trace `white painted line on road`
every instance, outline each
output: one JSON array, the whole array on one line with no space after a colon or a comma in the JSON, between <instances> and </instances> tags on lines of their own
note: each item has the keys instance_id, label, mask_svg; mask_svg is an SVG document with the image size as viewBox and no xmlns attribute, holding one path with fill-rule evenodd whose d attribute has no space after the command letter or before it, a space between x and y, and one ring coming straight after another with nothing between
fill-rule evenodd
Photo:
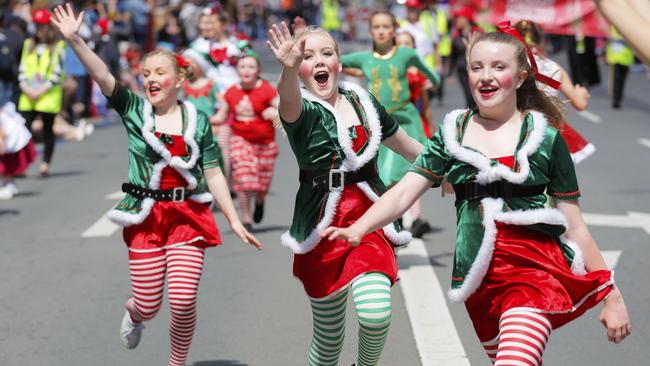
<instances>
[{"instance_id":1,"label":"white painted line on road","mask_svg":"<svg viewBox=\"0 0 650 366\"><path fill-rule=\"evenodd\" d=\"M650 214L637 212L628 212L628 215L619 215L599 214L583 213L584 220L589 225L603 226L627 228L640 228L644 230L650 235Z\"/></svg>"},{"instance_id":2,"label":"white painted line on road","mask_svg":"<svg viewBox=\"0 0 650 366\"><path fill-rule=\"evenodd\" d=\"M601 251L601 253L606 263L608 268L614 270L623 251L619 250L603 250L605 251Z\"/></svg>"},{"instance_id":3,"label":"white painted line on road","mask_svg":"<svg viewBox=\"0 0 650 366\"><path fill-rule=\"evenodd\" d=\"M598 124L602 123L602 118L598 115L587 110L582 110L584 111L578 111L577 113L584 118L594 123Z\"/></svg>"},{"instance_id":4,"label":"white painted line on road","mask_svg":"<svg viewBox=\"0 0 650 366\"><path fill-rule=\"evenodd\" d=\"M109 194L105 196L105 199L110 200L120 200L124 198L125 194L125 193L121 191L117 191Z\"/></svg>"},{"instance_id":5,"label":"white painted line on road","mask_svg":"<svg viewBox=\"0 0 650 366\"><path fill-rule=\"evenodd\" d=\"M400 283L405 299L405 304L420 357L422 366L471 366L455 327L445 300L444 292L430 263L428 254L422 240L414 239L407 247L399 251L398 258L400 265Z\"/></svg>"},{"instance_id":6,"label":"white painted line on road","mask_svg":"<svg viewBox=\"0 0 650 366\"><path fill-rule=\"evenodd\" d=\"M89 228L80 235L84 238L97 237L108 237L114 234L119 228L119 226L110 221L105 214Z\"/></svg>"},{"instance_id":7,"label":"white painted line on road","mask_svg":"<svg viewBox=\"0 0 650 366\"><path fill-rule=\"evenodd\" d=\"M639 138L638 141L638 143L646 147L650 148L650 139L646 138Z\"/></svg>"}]
</instances>

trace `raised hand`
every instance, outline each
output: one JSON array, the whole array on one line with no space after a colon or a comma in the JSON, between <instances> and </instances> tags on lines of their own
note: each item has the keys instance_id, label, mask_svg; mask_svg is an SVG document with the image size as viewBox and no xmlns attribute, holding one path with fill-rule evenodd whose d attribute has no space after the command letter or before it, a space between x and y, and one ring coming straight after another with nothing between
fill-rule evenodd
<instances>
[{"instance_id":1,"label":"raised hand","mask_svg":"<svg viewBox=\"0 0 650 366\"><path fill-rule=\"evenodd\" d=\"M59 31L66 40L69 40L78 34L80 28L83 21L84 12L82 11L76 19L71 4L67 2L65 8L59 4L53 11L54 16L51 18L51 22Z\"/></svg>"},{"instance_id":2,"label":"raised hand","mask_svg":"<svg viewBox=\"0 0 650 366\"><path fill-rule=\"evenodd\" d=\"M270 40L267 41L267 45L274 54L276 58L284 67L293 68L299 65L302 60L304 52L306 39L304 36L297 41L295 39L291 34L285 22L281 22L281 27L274 23L269 31Z\"/></svg>"},{"instance_id":3,"label":"raised hand","mask_svg":"<svg viewBox=\"0 0 650 366\"><path fill-rule=\"evenodd\" d=\"M320 233L320 237L329 240L343 240L347 241L350 245L354 246L358 246L362 237L362 233L356 232L353 227L342 228L334 227L328 227Z\"/></svg>"}]
</instances>

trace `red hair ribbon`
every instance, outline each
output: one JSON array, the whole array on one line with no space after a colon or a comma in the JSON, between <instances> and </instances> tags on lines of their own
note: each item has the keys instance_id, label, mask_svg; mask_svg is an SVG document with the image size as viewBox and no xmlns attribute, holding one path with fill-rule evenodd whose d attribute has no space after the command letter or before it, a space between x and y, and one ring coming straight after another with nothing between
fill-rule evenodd
<instances>
[{"instance_id":1,"label":"red hair ribbon","mask_svg":"<svg viewBox=\"0 0 650 366\"><path fill-rule=\"evenodd\" d=\"M178 67L181 68L185 68L190 66L189 62L182 57L181 55L177 54L175 54L176 59Z\"/></svg>"},{"instance_id":2,"label":"red hair ribbon","mask_svg":"<svg viewBox=\"0 0 650 366\"><path fill-rule=\"evenodd\" d=\"M542 74L540 74L534 57L530 48L524 38L518 30L510 25L510 21L502 21L497 26L497 31L508 34L514 37L523 43L527 52L528 57L532 71L536 80L549 86L554 89L558 90L560 87L560 82Z\"/></svg>"}]
</instances>

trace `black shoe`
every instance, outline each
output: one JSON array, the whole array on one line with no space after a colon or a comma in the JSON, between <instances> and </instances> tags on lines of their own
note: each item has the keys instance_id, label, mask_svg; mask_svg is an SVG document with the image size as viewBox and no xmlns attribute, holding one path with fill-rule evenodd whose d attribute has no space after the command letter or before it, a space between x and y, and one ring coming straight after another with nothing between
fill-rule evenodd
<instances>
[{"instance_id":1,"label":"black shoe","mask_svg":"<svg viewBox=\"0 0 650 366\"><path fill-rule=\"evenodd\" d=\"M244 223L243 226L248 232L252 233L253 231L252 224L250 223Z\"/></svg>"},{"instance_id":2,"label":"black shoe","mask_svg":"<svg viewBox=\"0 0 650 366\"><path fill-rule=\"evenodd\" d=\"M416 219L413 223L411 227L411 232L413 237L416 238L420 238L425 234L431 231L431 228L428 222L420 219Z\"/></svg>"},{"instance_id":3,"label":"black shoe","mask_svg":"<svg viewBox=\"0 0 650 366\"><path fill-rule=\"evenodd\" d=\"M264 213L264 201L260 201L262 202L256 202L253 217L254 223L259 223L262 221Z\"/></svg>"},{"instance_id":4,"label":"black shoe","mask_svg":"<svg viewBox=\"0 0 650 366\"><path fill-rule=\"evenodd\" d=\"M621 105L620 102L615 102L614 104L613 102L612 108L615 109L621 109Z\"/></svg>"}]
</instances>

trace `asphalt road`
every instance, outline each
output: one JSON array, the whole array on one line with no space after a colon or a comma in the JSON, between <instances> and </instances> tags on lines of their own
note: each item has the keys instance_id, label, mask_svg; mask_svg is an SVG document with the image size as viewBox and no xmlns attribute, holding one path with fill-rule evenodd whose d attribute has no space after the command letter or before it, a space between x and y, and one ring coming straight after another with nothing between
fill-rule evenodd
<instances>
[{"instance_id":1,"label":"asphalt road","mask_svg":"<svg viewBox=\"0 0 650 366\"><path fill-rule=\"evenodd\" d=\"M165 365L168 356L167 305L146 327L141 345L134 351L124 350L117 335L125 301L130 292L126 250L118 229L108 236L82 237L117 201L106 196L119 190L127 171L126 135L119 122L104 126L83 142L58 144L50 178L37 178L35 163L26 178L17 180L21 193L12 201L0 201L0 365ZM619 346L608 343L596 309L553 333L545 355L545 365L644 365L650 358L649 337L650 270L646 260L650 257L650 113L649 80L644 74L630 74L622 111L611 110L605 84L594 88L587 118L570 111L567 119L597 147L597 152L577 167L583 198L581 202L584 212L605 216L605 224L591 225L592 233L601 247L616 264L616 281L622 290L633 321L633 335ZM221 214L216 214L225 244L208 252L199 298L199 321L190 356L192 366L272 366L305 365L311 334L310 307L299 282L291 276L292 254L280 245L279 236L289 226L297 183L297 167L286 140L278 134L280 153L268 202L266 217L256 233L266 246L262 253L243 245L230 232ZM416 278L424 293L441 298L449 285L455 228L452 198L441 198L438 189L426 193L423 213L436 229L424 238L425 260L403 256L400 260L401 269L432 267L432 277ZM408 320L413 311L407 309L406 293L399 282L393 290L393 319L391 332L380 365L422 366L414 335L424 322ZM429 361L428 365L488 365L462 305L449 304L449 323L434 324L428 339L460 337L461 341L455 361ZM349 306L347 336L341 366L353 363L356 349L356 322ZM463 106L455 79L448 87L444 106L434 108L434 118L440 122L445 112ZM274 82L280 68L261 47L264 73ZM422 316L445 316L445 308L438 305ZM589 222L598 223L597 215Z\"/></svg>"}]
</instances>

